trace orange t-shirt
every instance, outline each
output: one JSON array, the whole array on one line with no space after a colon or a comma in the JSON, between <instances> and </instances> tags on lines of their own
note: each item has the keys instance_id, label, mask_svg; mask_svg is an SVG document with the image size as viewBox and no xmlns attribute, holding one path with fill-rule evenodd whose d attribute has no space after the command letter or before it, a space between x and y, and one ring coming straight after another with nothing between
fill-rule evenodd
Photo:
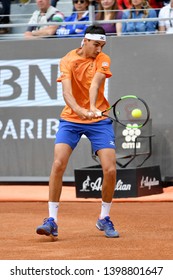
<instances>
[{"instance_id":1,"label":"orange t-shirt","mask_svg":"<svg viewBox=\"0 0 173 280\"><path fill-rule=\"evenodd\" d=\"M72 84L72 93L78 105L86 109L90 110L89 91L92 80L96 72L104 73L106 78L113 76L110 70L110 57L103 52L99 53L96 58L83 58L77 54L77 49L71 51L65 56L61 59L60 63L60 67L61 75L57 80L57 82L61 82L64 79L70 79ZM67 105L66 105L61 114L61 118L68 121L79 123L91 123L101 120L99 119L85 120L81 120L77 114ZM108 102L104 96L104 88L105 80L100 87L98 94L96 105L97 109L102 111L110 106Z\"/></svg>"}]
</instances>

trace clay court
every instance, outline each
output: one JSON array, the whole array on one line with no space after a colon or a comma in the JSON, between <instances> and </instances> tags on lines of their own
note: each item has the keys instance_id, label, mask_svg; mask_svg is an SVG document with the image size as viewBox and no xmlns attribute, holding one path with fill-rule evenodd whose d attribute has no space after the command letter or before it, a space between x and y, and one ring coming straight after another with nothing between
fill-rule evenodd
<instances>
[{"instance_id":1,"label":"clay court","mask_svg":"<svg viewBox=\"0 0 173 280\"><path fill-rule=\"evenodd\" d=\"M119 199L114 199L111 214L111 218L120 233L120 237L112 239L104 237L104 234L96 229L95 225L100 209L100 199L80 199L75 197L75 187L63 187L62 200L59 213L59 236L57 241L53 241L48 237L40 236L35 233L36 228L47 215L48 186L6 186L0 186L0 211L1 215L0 256L0 260L106 260L173 260L173 224L172 220L173 208L173 187L168 187L164 189L162 194L153 195L142 197Z\"/></svg>"}]
</instances>

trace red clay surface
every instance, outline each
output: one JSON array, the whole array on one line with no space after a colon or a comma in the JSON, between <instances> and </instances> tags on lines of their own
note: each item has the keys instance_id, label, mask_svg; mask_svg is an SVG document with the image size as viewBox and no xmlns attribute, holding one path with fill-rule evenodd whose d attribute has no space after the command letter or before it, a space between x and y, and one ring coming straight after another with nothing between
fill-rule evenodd
<instances>
[{"instance_id":1,"label":"red clay surface","mask_svg":"<svg viewBox=\"0 0 173 280\"><path fill-rule=\"evenodd\" d=\"M0 259L5 260L100 260L173 260L173 224L172 220L173 208L172 202L152 202L148 201L142 202L136 201L132 202L114 202L111 211L111 218L120 234L120 238L111 239L105 237L103 232L98 231L95 226L96 221L100 210L100 201L91 202L86 200L85 202L77 201L65 201L60 204L59 217L59 236L57 241L52 242L49 237L40 236L35 233L35 228L42 223L42 219L47 216L47 202L11 202L0 202L1 223L0 238Z\"/></svg>"}]
</instances>

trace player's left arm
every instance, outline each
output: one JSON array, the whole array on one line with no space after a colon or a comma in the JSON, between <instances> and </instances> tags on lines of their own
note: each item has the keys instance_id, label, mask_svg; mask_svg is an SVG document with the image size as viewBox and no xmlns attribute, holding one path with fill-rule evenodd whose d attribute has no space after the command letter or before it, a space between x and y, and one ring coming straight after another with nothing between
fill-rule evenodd
<instances>
[{"instance_id":1,"label":"player's left arm","mask_svg":"<svg viewBox=\"0 0 173 280\"><path fill-rule=\"evenodd\" d=\"M73 95L72 93L72 89L71 80L66 78L67 79L63 79L62 82L63 96L66 103L79 117L81 120L92 119L92 116L88 114L88 110L84 108L80 107Z\"/></svg>"},{"instance_id":2,"label":"player's left arm","mask_svg":"<svg viewBox=\"0 0 173 280\"><path fill-rule=\"evenodd\" d=\"M106 79L106 75L105 74L100 72L96 72L96 74L95 74L90 87L89 91L90 107L90 111L94 112L92 113L97 113L98 109L96 108L96 104L98 96L99 89L101 85L105 80Z\"/></svg>"},{"instance_id":3,"label":"player's left arm","mask_svg":"<svg viewBox=\"0 0 173 280\"><path fill-rule=\"evenodd\" d=\"M104 83L106 78L108 78L112 76L112 74L110 70L110 63L111 65L110 57L107 55L103 53L100 53L96 59L97 71L94 76L91 84L89 92L90 104L90 110L94 113L96 118L98 117L97 114L98 110L100 112L96 107L96 104L100 87L102 86L102 83Z\"/></svg>"}]
</instances>

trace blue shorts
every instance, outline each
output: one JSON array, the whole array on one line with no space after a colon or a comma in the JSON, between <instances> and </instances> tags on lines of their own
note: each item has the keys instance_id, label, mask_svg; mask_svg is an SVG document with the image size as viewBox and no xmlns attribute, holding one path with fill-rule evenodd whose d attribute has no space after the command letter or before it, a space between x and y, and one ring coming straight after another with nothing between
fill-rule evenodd
<instances>
[{"instance_id":1,"label":"blue shorts","mask_svg":"<svg viewBox=\"0 0 173 280\"><path fill-rule=\"evenodd\" d=\"M108 148L116 149L115 148L115 137L114 130L112 125L112 121L109 119L102 120L91 124L87 124L77 123L66 121L61 119L60 122L58 132L56 133L56 137L55 144L60 143L64 143L69 145L72 149L73 150L77 145L82 135L84 135L90 140L92 147L93 151L96 152L101 149Z\"/></svg>"}]
</instances>

